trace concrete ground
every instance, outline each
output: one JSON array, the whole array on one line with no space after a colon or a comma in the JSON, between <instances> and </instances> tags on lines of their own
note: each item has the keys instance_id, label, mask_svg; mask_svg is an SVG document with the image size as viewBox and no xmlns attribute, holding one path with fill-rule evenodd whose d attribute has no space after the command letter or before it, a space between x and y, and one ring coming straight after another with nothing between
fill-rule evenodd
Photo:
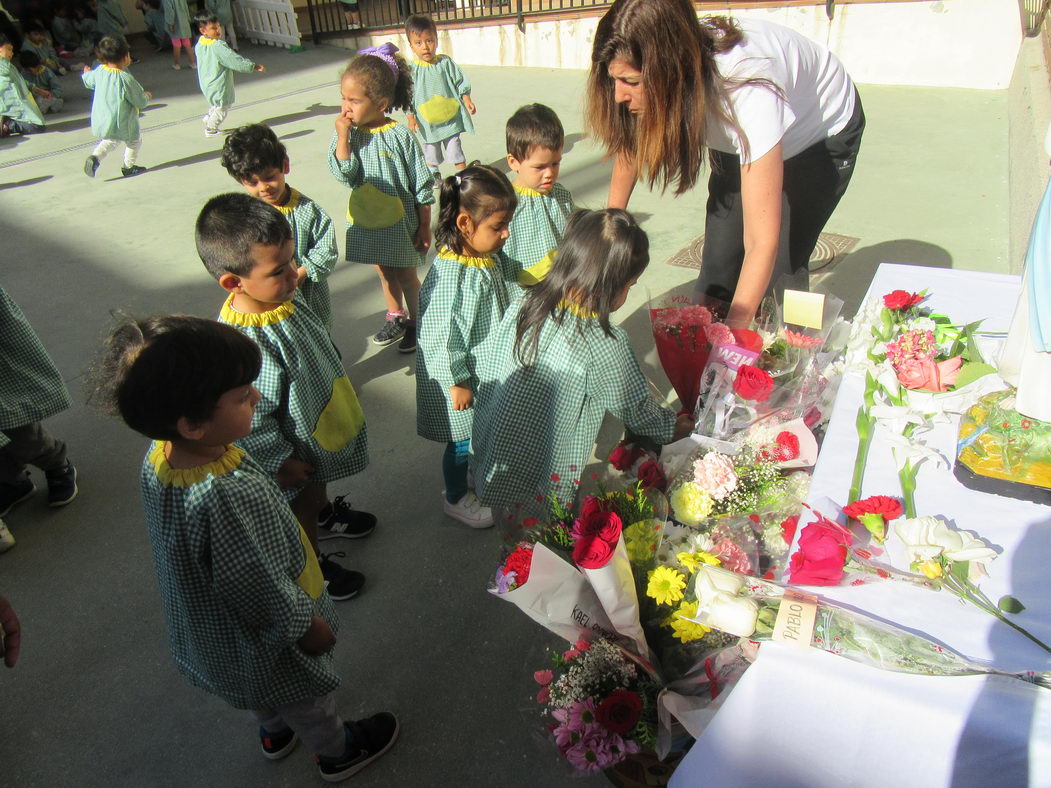
<instances>
[{"instance_id":1,"label":"concrete ground","mask_svg":"<svg viewBox=\"0 0 1051 788\"><path fill-rule=\"evenodd\" d=\"M79 498L65 510L48 510L40 493L6 517L19 545L0 559L0 591L13 601L24 625L23 654L16 670L0 672L0 783L14 785L310 785L319 778L302 750L275 764L262 759L249 718L189 685L170 661L138 493L138 471L147 441L85 405L84 372L109 324L109 312L216 314L223 294L202 268L193 247L192 224L206 197L238 188L217 163L222 140L203 138L200 117L205 108L193 72L169 70L167 57L150 54L133 71L156 101L143 118L142 178L123 180L116 153L106 160L93 182L80 169L93 144L87 117L90 100L75 76L67 77L68 108L42 136L0 140L0 283L24 309L70 384L77 405L47 423L67 443L81 474ZM340 546L346 564L367 573L368 583L360 598L336 605L344 623L336 656L345 681L337 695L342 713L351 718L389 708L400 715L404 733L395 750L353 780L363 786L601 785L602 778L571 782L552 748L541 741L531 676L555 642L519 612L484 592L498 556L497 535L460 527L440 514L440 447L415 437L412 358L367 342L382 321L383 303L373 271L345 264L333 274L334 336L369 417L372 464L364 474L333 488L380 516L380 527L369 539ZM855 306L879 262L1007 271L1006 95L998 92L861 87L869 124L855 180L827 231L859 239L851 254L823 276L823 284ZM338 100L336 78L347 51L322 46L298 53L248 46L245 54L267 65L268 74L237 75L238 103L226 123L268 122L288 144L291 182L325 207L341 227L347 193L327 172L326 153ZM582 206L602 207L610 172L599 151L581 136L583 72L530 69L471 68L479 134L464 141L468 156L492 163L503 158L503 121L518 105L538 99L556 108L569 135L562 178ZM652 240L652 264L620 315L653 382L666 391L648 332L646 301L690 284L696 272L664 262L703 232L703 187L679 198L640 190L632 202ZM616 425L606 425L600 451L616 440Z\"/></svg>"}]
</instances>

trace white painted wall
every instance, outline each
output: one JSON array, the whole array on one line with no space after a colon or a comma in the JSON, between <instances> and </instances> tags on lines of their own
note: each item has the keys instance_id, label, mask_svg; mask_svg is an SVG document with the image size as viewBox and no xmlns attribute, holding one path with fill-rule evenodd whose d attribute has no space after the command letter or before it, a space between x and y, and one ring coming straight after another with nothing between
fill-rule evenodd
<instances>
[{"instance_id":1,"label":"white painted wall","mask_svg":"<svg viewBox=\"0 0 1051 788\"><path fill-rule=\"evenodd\" d=\"M827 20L823 4L814 6L733 10L735 16L761 18L785 25L829 46L844 62L854 79L860 83L994 89L1008 89L1023 36L1017 0L924 0L920 2L871 3L836 6L833 21ZM464 64L590 69L590 53L598 17L579 19L528 22L524 34L512 23L472 28L439 30L439 49ZM403 35L373 36L373 43L388 41L407 49Z\"/></svg>"}]
</instances>

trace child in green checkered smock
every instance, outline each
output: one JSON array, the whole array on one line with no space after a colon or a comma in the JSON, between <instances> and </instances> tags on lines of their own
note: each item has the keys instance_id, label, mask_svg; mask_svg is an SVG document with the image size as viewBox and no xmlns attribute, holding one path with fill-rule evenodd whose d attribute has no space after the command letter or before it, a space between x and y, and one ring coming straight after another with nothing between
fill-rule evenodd
<instances>
[{"instance_id":1,"label":"child in green checkered smock","mask_svg":"<svg viewBox=\"0 0 1051 788\"><path fill-rule=\"evenodd\" d=\"M337 261L338 255L332 222L327 213L315 202L287 184L285 178L290 168L286 149L271 128L261 124L252 124L238 129L226 138L220 163L253 196L277 208L286 218L292 227L296 261L299 266L300 281L299 296L311 307L327 328L331 328L331 306L327 280Z\"/></svg>"},{"instance_id":2,"label":"child in green checkered smock","mask_svg":"<svg viewBox=\"0 0 1051 788\"><path fill-rule=\"evenodd\" d=\"M506 124L507 159L510 169L516 174L514 186L518 196L518 204L509 229L510 236L501 253L518 272L518 282L524 287L535 285L544 278L551 267L564 234L567 220L573 209L573 200L569 190L557 182L564 143L563 127L556 113L545 105L531 104L522 107L513 114Z\"/></svg>"},{"instance_id":3,"label":"child in green checkered smock","mask_svg":"<svg viewBox=\"0 0 1051 788\"><path fill-rule=\"evenodd\" d=\"M477 111L471 97L471 84L461 68L449 56L437 54L437 31L432 18L424 15L412 15L406 21L405 32L416 58L410 64L414 88L413 105L407 114L407 122L410 130L419 134L422 141L427 164L436 180L440 179L439 166L446 159L459 170L466 168L466 158L463 152L460 134L475 132L471 117Z\"/></svg>"},{"instance_id":4,"label":"child in green checkered smock","mask_svg":"<svg viewBox=\"0 0 1051 788\"><path fill-rule=\"evenodd\" d=\"M408 67L391 44L362 51L350 61L341 79L342 103L328 157L329 169L337 180L351 189L347 209L346 260L376 266L386 302L386 319L382 329L371 338L376 345L387 345L400 340L399 351L412 353L416 348L416 319L420 284L417 271L430 244L430 206L434 201L431 178L417 141L406 128L384 114L390 109L408 109L413 89Z\"/></svg>"},{"instance_id":5,"label":"child in green checkered smock","mask_svg":"<svg viewBox=\"0 0 1051 788\"><path fill-rule=\"evenodd\" d=\"M439 251L421 289L416 381L417 389L417 432L421 437L446 444L443 460L445 513L475 527L492 526L491 513L479 505L468 483L468 458L472 428L473 398L477 388L478 348L498 325L510 301L509 287L514 287L514 272L501 265L494 257L507 238L507 226L515 206L515 194L503 173L486 166L473 166L443 181L440 216L436 234Z\"/></svg>"},{"instance_id":6,"label":"child in green checkered smock","mask_svg":"<svg viewBox=\"0 0 1051 788\"><path fill-rule=\"evenodd\" d=\"M265 470L274 475L315 547L320 538L367 536L377 523L374 515L354 510L339 497L329 504L326 484L360 473L368 464L367 435L364 413L337 351L320 319L296 294L298 275L290 226L279 211L246 193L214 196L203 208L197 220L197 249L207 269L229 295L218 318L253 339L262 351L263 363L255 385L261 395L250 434L239 442ZM348 588L340 585L345 569L324 558L321 564L334 599L349 599L356 594L363 580L359 573L347 573Z\"/></svg>"},{"instance_id":7,"label":"child in green checkered smock","mask_svg":"<svg viewBox=\"0 0 1051 788\"><path fill-rule=\"evenodd\" d=\"M136 162L142 145L139 121L141 110L146 107L152 95L143 88L129 70L132 57L125 38L108 35L99 40L97 51L101 64L93 70L85 70L82 75L83 85L93 92L91 116L92 133L100 140L85 162L83 171L90 177L94 177L103 158L122 144L125 148L122 174L126 177L136 176L147 170Z\"/></svg>"},{"instance_id":8,"label":"child in green checkered smock","mask_svg":"<svg viewBox=\"0 0 1051 788\"><path fill-rule=\"evenodd\" d=\"M605 414L611 413L633 431L664 445L687 434L693 422L687 414L679 417L653 400L624 330L609 323L610 314L622 306L648 262L648 238L626 211L612 210L580 211L571 216L560 252L548 276L505 314L503 321L480 351L482 360L472 447L477 495L484 505L505 508L521 505L543 514L551 492L563 503L572 506ZM494 512L502 527L509 513Z\"/></svg>"},{"instance_id":9,"label":"child in green checkered smock","mask_svg":"<svg viewBox=\"0 0 1051 788\"><path fill-rule=\"evenodd\" d=\"M195 47L199 84L202 92L209 104L209 109L203 118L205 137L219 136L220 127L235 99L233 72L265 72L266 68L247 59L232 50L227 42L222 39L223 32L216 16L210 12L199 12L194 18L200 37Z\"/></svg>"},{"instance_id":10,"label":"child in green checkered smock","mask_svg":"<svg viewBox=\"0 0 1051 788\"><path fill-rule=\"evenodd\" d=\"M334 691L340 683L332 655L339 623L311 542L268 472L233 442L248 435L261 394L251 385L261 366L260 348L242 334L221 323L183 315L124 320L111 335L97 365L96 400L114 410L135 430L153 439L140 472L142 498L173 660L180 671L193 683L239 709L249 710L258 724L262 755L272 759L288 754L300 737L317 757L322 776L338 774L337 763L361 759L371 721L345 723L335 709ZM396 736L397 720L386 714L384 727Z\"/></svg>"}]
</instances>

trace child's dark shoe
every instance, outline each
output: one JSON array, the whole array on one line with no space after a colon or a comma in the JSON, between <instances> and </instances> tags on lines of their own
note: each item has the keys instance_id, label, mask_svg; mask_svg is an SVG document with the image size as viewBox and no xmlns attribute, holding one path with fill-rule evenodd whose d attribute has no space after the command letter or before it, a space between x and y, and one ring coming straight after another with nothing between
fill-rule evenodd
<instances>
[{"instance_id":1,"label":"child's dark shoe","mask_svg":"<svg viewBox=\"0 0 1051 788\"><path fill-rule=\"evenodd\" d=\"M398 351L402 353L410 353L416 351L416 325L415 321L406 321L403 335L397 347Z\"/></svg>"},{"instance_id":2,"label":"child's dark shoe","mask_svg":"<svg viewBox=\"0 0 1051 788\"><path fill-rule=\"evenodd\" d=\"M387 712L381 712L371 717L352 722L343 723L347 730L347 748L344 756L337 758L316 757L321 778L329 782L338 782L349 778L383 755L397 740L399 729L398 721L394 714Z\"/></svg>"},{"instance_id":3,"label":"child's dark shoe","mask_svg":"<svg viewBox=\"0 0 1051 788\"><path fill-rule=\"evenodd\" d=\"M365 578L363 574L352 570L348 570L331 560L329 556L345 557L345 553L341 552L319 555L319 562L323 577L327 583L327 589L331 598L336 601L342 601L350 599L358 595L365 582Z\"/></svg>"},{"instance_id":4,"label":"child's dark shoe","mask_svg":"<svg viewBox=\"0 0 1051 788\"><path fill-rule=\"evenodd\" d=\"M34 494L36 487L26 472L19 482L7 484L0 484L0 517L6 516L14 506L26 500Z\"/></svg>"},{"instance_id":5,"label":"child's dark shoe","mask_svg":"<svg viewBox=\"0 0 1051 788\"><path fill-rule=\"evenodd\" d=\"M130 167L122 167L122 171L123 177L133 177L141 174L147 171L147 168L139 165L134 165Z\"/></svg>"},{"instance_id":6,"label":"child's dark shoe","mask_svg":"<svg viewBox=\"0 0 1051 788\"><path fill-rule=\"evenodd\" d=\"M95 155L89 155L85 161L84 168L83 167L85 174L89 177L94 177L100 165L100 160Z\"/></svg>"},{"instance_id":7,"label":"child's dark shoe","mask_svg":"<svg viewBox=\"0 0 1051 788\"><path fill-rule=\"evenodd\" d=\"M336 538L344 538L353 539L365 537L372 533L377 523L377 518L373 514L353 509L343 496L338 496L330 503L325 505L319 514L318 523L319 532L317 540L321 541Z\"/></svg>"},{"instance_id":8,"label":"child's dark shoe","mask_svg":"<svg viewBox=\"0 0 1051 788\"><path fill-rule=\"evenodd\" d=\"M45 471L45 476L48 483L48 506L53 507L60 507L66 505L76 498L78 493L76 468L68 460L62 468Z\"/></svg>"},{"instance_id":9,"label":"child's dark shoe","mask_svg":"<svg viewBox=\"0 0 1051 788\"><path fill-rule=\"evenodd\" d=\"M278 733L270 733L260 726L259 731L261 751L268 760L279 760L290 754L295 748L299 740L297 734L290 728Z\"/></svg>"}]
</instances>

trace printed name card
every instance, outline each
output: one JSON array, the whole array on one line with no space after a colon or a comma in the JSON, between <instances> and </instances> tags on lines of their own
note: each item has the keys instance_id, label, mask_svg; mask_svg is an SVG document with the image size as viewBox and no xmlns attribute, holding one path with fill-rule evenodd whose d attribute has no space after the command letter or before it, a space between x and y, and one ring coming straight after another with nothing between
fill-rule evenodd
<instances>
[{"instance_id":1,"label":"printed name card","mask_svg":"<svg viewBox=\"0 0 1051 788\"><path fill-rule=\"evenodd\" d=\"M812 328L819 331L823 329L823 319L825 294L791 290L785 290L783 302L783 318L785 323L803 327Z\"/></svg>"},{"instance_id":2,"label":"printed name card","mask_svg":"<svg viewBox=\"0 0 1051 788\"><path fill-rule=\"evenodd\" d=\"M817 611L817 598L794 591L787 591L782 598L772 634L772 640L805 648L810 646L814 630Z\"/></svg>"},{"instance_id":3,"label":"printed name card","mask_svg":"<svg viewBox=\"0 0 1051 788\"><path fill-rule=\"evenodd\" d=\"M715 344L712 353L709 363L714 360L728 367L735 372L743 365L753 364L760 354L758 353L733 344Z\"/></svg>"}]
</instances>

